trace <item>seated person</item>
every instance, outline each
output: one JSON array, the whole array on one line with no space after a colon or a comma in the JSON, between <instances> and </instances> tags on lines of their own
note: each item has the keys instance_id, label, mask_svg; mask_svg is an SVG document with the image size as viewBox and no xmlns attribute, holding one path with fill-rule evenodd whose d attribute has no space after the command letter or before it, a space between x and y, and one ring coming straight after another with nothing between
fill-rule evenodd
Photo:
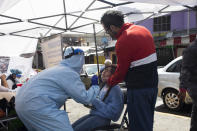
<instances>
[{"instance_id":1,"label":"seated person","mask_svg":"<svg viewBox=\"0 0 197 131\"><path fill-rule=\"evenodd\" d=\"M1 73L0 71L0 82L1 80L0 88L0 92L8 92L9 90L8 85L6 79L6 75Z\"/></svg>"},{"instance_id":2,"label":"seated person","mask_svg":"<svg viewBox=\"0 0 197 131\"><path fill-rule=\"evenodd\" d=\"M99 74L98 73L99 80L99 84L100 86L104 86L105 84L104 82L103 84L101 77L102 73L106 67L110 66L111 64L112 66L112 61L110 59L106 59L104 62L104 67L101 68Z\"/></svg>"},{"instance_id":3,"label":"seated person","mask_svg":"<svg viewBox=\"0 0 197 131\"><path fill-rule=\"evenodd\" d=\"M11 74L7 77L6 81L7 79L8 87L13 90L18 87L17 86L16 83L17 85L17 79L16 79L18 75L20 77L22 75L19 75L23 73L19 70L17 69L12 69L10 70Z\"/></svg>"},{"instance_id":4,"label":"seated person","mask_svg":"<svg viewBox=\"0 0 197 131\"><path fill-rule=\"evenodd\" d=\"M112 66L112 61L110 59L106 59L104 62L104 66L105 64L104 68L101 68L100 71L101 75L102 73L106 67L110 66L111 64Z\"/></svg>"},{"instance_id":5,"label":"seated person","mask_svg":"<svg viewBox=\"0 0 197 131\"><path fill-rule=\"evenodd\" d=\"M123 99L123 94L119 86L117 85L113 87L108 87L107 84L105 84L102 88L101 86L100 92L97 98L98 99L93 100L92 105L93 107L88 115L84 116L72 124L74 131L90 131L95 128L98 127L103 126L110 125L111 120L116 121L118 120L122 112L124 104ZM115 65L111 65L111 66L106 67L102 73L101 78L102 78L102 82L106 83L107 82L108 78L115 72L116 67ZM93 75L92 82L93 81L95 77Z\"/></svg>"},{"instance_id":6,"label":"seated person","mask_svg":"<svg viewBox=\"0 0 197 131\"><path fill-rule=\"evenodd\" d=\"M1 72L0 70L0 92L7 92L11 90L8 88L8 85L6 79L6 75L2 73ZM4 117L6 115L5 111L6 103L6 99L5 98L3 99L4 98L0 99L0 118Z\"/></svg>"}]
</instances>

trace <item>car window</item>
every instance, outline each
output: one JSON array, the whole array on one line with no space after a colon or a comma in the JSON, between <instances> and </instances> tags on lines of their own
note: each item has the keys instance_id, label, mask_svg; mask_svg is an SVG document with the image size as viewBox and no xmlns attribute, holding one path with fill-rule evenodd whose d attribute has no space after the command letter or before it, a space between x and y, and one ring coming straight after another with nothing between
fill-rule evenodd
<instances>
[{"instance_id":1,"label":"car window","mask_svg":"<svg viewBox=\"0 0 197 131\"><path fill-rule=\"evenodd\" d=\"M180 72L182 63L182 60L178 60L178 61L171 65L166 71L169 72L178 72L176 73Z\"/></svg>"},{"instance_id":2,"label":"car window","mask_svg":"<svg viewBox=\"0 0 197 131\"><path fill-rule=\"evenodd\" d=\"M83 67L80 74L85 74L86 73L84 69Z\"/></svg>"},{"instance_id":3,"label":"car window","mask_svg":"<svg viewBox=\"0 0 197 131\"><path fill-rule=\"evenodd\" d=\"M88 75L91 75L96 73L97 71L97 67L95 66L88 66L90 67L86 67L86 71Z\"/></svg>"},{"instance_id":4,"label":"car window","mask_svg":"<svg viewBox=\"0 0 197 131\"><path fill-rule=\"evenodd\" d=\"M86 65L88 66L84 66L83 72L86 72L88 75L92 75L97 73L98 72L97 65ZM100 69L105 66L103 65L99 65L99 69ZM84 71L84 70L85 70L86 71Z\"/></svg>"}]
</instances>

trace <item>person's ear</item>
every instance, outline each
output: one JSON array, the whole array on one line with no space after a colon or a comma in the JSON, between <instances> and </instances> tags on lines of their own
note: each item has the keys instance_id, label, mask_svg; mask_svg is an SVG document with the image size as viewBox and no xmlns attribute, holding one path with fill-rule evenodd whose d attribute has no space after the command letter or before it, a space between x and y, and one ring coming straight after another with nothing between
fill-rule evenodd
<instances>
[{"instance_id":1,"label":"person's ear","mask_svg":"<svg viewBox=\"0 0 197 131\"><path fill-rule=\"evenodd\" d=\"M115 31L115 32L119 31L120 28L113 25L110 25L110 29L111 31Z\"/></svg>"},{"instance_id":2,"label":"person's ear","mask_svg":"<svg viewBox=\"0 0 197 131\"><path fill-rule=\"evenodd\" d=\"M114 25L110 25L110 30L114 31L115 27Z\"/></svg>"}]
</instances>

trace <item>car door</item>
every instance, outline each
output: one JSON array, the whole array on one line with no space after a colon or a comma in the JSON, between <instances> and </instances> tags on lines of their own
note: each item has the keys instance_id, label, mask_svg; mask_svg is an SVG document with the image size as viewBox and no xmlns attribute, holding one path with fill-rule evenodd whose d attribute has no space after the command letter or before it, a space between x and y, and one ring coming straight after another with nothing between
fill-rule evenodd
<instances>
[{"instance_id":1,"label":"car door","mask_svg":"<svg viewBox=\"0 0 197 131\"><path fill-rule=\"evenodd\" d=\"M165 72L165 88L168 87L170 87L176 89L178 92L179 90L180 79L179 81L180 74L182 63L182 59L181 59L177 61L168 67ZM189 97L188 93L186 94L185 103L190 104L188 103L192 103L192 101L191 97Z\"/></svg>"},{"instance_id":2,"label":"car door","mask_svg":"<svg viewBox=\"0 0 197 131\"><path fill-rule=\"evenodd\" d=\"M160 93L166 88L176 88L174 89L178 90L179 83L179 79L181 66L182 61L180 58L179 60L169 63L166 67L158 69L159 79L159 85L158 83L159 91L159 96L161 95Z\"/></svg>"},{"instance_id":3,"label":"car door","mask_svg":"<svg viewBox=\"0 0 197 131\"><path fill-rule=\"evenodd\" d=\"M182 59L181 59L177 61L167 68L165 73L166 77L165 78L168 83L170 87L176 88L178 91L179 85L180 82L179 81L180 72L182 63Z\"/></svg>"}]
</instances>

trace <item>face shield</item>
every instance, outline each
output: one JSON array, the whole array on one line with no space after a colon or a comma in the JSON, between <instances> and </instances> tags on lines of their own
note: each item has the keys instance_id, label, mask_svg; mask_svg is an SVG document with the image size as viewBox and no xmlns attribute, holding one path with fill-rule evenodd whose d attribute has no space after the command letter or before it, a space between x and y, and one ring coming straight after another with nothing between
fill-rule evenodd
<instances>
[{"instance_id":1,"label":"face shield","mask_svg":"<svg viewBox=\"0 0 197 131\"><path fill-rule=\"evenodd\" d=\"M74 55L84 55L84 51L80 49L79 48L75 49L72 47L67 47L64 51L64 59L66 59L72 57Z\"/></svg>"},{"instance_id":2,"label":"face shield","mask_svg":"<svg viewBox=\"0 0 197 131\"><path fill-rule=\"evenodd\" d=\"M64 62L65 64L73 69L79 73L81 72L82 67L85 62L84 57L84 51L78 48L74 49L73 47L67 47L64 51Z\"/></svg>"}]
</instances>

